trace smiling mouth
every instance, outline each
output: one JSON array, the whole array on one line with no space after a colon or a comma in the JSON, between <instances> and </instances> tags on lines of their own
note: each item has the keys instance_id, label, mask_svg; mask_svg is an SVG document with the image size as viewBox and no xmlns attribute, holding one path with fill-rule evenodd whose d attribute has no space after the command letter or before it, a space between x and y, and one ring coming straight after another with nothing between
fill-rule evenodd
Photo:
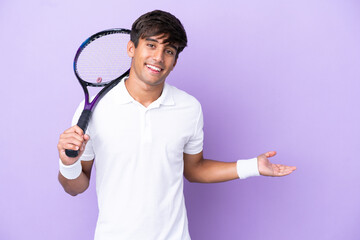
<instances>
[{"instance_id":1,"label":"smiling mouth","mask_svg":"<svg viewBox=\"0 0 360 240\"><path fill-rule=\"evenodd\" d=\"M162 71L162 69L158 67L152 65L146 64L146 67L153 71L158 72Z\"/></svg>"}]
</instances>

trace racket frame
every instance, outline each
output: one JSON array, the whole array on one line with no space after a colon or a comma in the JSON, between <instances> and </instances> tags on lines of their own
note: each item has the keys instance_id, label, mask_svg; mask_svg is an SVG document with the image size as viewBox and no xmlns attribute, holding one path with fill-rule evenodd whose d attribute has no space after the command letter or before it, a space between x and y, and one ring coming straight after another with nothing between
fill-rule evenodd
<instances>
[{"instance_id":1,"label":"racket frame","mask_svg":"<svg viewBox=\"0 0 360 240\"><path fill-rule=\"evenodd\" d=\"M130 34L131 30L120 28L116 28L112 29L104 30L95 34L91 36L83 42L77 51L74 59L73 66L74 71L75 75L83 89L85 97L85 101L84 110L92 110L100 99L106 93L119 83L123 78L129 74L130 69L117 78L109 82L101 83L93 83L84 81L80 76L77 70L77 61L81 53L86 47L88 45L95 40L103 36L116 33ZM88 86L95 87L104 87L94 98L90 103L89 93L87 88ZM85 129L82 130L85 132Z\"/></svg>"},{"instance_id":2,"label":"racket frame","mask_svg":"<svg viewBox=\"0 0 360 240\"><path fill-rule=\"evenodd\" d=\"M113 29L104 30L95 34L94 34L84 41L76 52L74 60L73 67L75 75L81 86L84 92L85 101L84 104L84 108L78 121L77 124L83 131L85 134L90 119L92 114L92 112L96 105L104 95L114 87L124 78L129 75L130 68L117 78L109 82L99 83L94 83L88 82L82 79L81 78L77 70L77 61L81 53L90 43L99 38L106 35L117 33L128 34L130 35L131 30L120 28L115 28ZM91 87L103 87L96 95L91 102L88 89L89 85ZM69 157L78 157L78 151L65 149L66 155Z\"/></svg>"}]
</instances>

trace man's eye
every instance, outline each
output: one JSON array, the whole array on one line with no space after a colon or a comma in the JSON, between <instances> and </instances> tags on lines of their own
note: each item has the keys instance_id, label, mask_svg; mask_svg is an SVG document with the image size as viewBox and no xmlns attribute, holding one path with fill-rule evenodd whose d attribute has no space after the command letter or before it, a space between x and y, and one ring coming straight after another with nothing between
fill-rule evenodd
<instances>
[{"instance_id":1,"label":"man's eye","mask_svg":"<svg viewBox=\"0 0 360 240\"><path fill-rule=\"evenodd\" d=\"M151 48L152 48L156 47L152 44L148 43L147 46Z\"/></svg>"},{"instance_id":2,"label":"man's eye","mask_svg":"<svg viewBox=\"0 0 360 240\"><path fill-rule=\"evenodd\" d=\"M174 52L170 50L167 50L166 53L170 55L174 55Z\"/></svg>"}]
</instances>

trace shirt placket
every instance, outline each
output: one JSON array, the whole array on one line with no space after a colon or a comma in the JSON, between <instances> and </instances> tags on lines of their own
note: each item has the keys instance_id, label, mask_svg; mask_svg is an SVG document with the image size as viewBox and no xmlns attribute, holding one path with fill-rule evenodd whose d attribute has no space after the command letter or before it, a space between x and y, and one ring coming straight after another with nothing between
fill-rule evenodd
<instances>
[{"instance_id":1,"label":"shirt placket","mask_svg":"<svg viewBox=\"0 0 360 240\"><path fill-rule=\"evenodd\" d=\"M150 117L150 113L151 113L150 109L142 109L142 110L140 114L140 118L142 141L144 143L151 142L152 140L151 122Z\"/></svg>"}]
</instances>

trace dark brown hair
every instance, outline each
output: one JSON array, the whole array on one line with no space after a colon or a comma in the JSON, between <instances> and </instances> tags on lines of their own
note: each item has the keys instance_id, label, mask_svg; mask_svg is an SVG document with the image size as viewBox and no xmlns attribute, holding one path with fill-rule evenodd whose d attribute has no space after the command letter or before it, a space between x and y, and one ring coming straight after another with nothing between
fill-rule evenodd
<instances>
[{"instance_id":1,"label":"dark brown hair","mask_svg":"<svg viewBox=\"0 0 360 240\"><path fill-rule=\"evenodd\" d=\"M167 43L178 46L176 54L176 59L179 54L187 45L187 38L185 30L179 19L178 19L173 15L167 12L159 10L155 10L145 14L141 16L133 23L130 36L131 40L137 48L140 37L143 39L148 37L161 35L165 37L164 43Z\"/></svg>"}]
</instances>

